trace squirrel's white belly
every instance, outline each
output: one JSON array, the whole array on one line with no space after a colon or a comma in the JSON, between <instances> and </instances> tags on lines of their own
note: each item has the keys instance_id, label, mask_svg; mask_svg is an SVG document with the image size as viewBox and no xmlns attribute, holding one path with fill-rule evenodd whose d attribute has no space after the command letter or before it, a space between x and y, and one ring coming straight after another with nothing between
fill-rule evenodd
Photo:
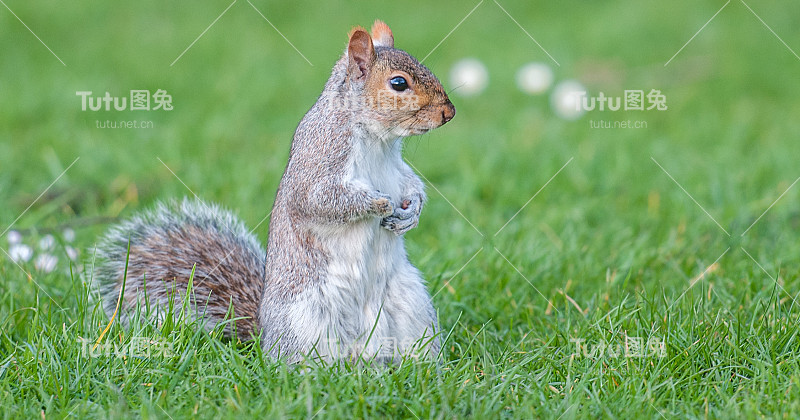
<instances>
[{"instance_id":1,"label":"squirrel's white belly","mask_svg":"<svg viewBox=\"0 0 800 420\"><path fill-rule=\"evenodd\" d=\"M328 237L332 240L329 248L331 255L329 274L344 281L364 283L355 289L365 293L363 303L373 291L382 291L388 276L395 272L397 263L405 261L405 251L402 238L381 227L379 217L370 218L338 228ZM369 189L377 190L392 197L392 201L396 204L401 202L403 173L401 169L403 165L399 141L366 148L357 148L349 168L347 181L364 184Z\"/></svg>"},{"instance_id":2,"label":"squirrel's white belly","mask_svg":"<svg viewBox=\"0 0 800 420\"><path fill-rule=\"evenodd\" d=\"M362 306L370 300L382 296L382 292L387 280L397 270L397 264L405 262L405 251L402 238L380 226L380 217L372 217L342 226L328 226L319 230L330 256L328 272L333 287L344 287L357 295L353 296ZM360 176L358 164L353 172L354 177L350 182L360 182L391 196L395 203L401 202L401 171L387 161L382 171L364 170L372 177Z\"/></svg>"},{"instance_id":3,"label":"squirrel's white belly","mask_svg":"<svg viewBox=\"0 0 800 420\"><path fill-rule=\"evenodd\" d=\"M316 350L319 356L333 360L350 355L354 352L370 354L377 351L384 337L392 337L396 335L391 329L390 317L385 314L380 315L389 283L395 281L401 265L407 262L402 238L379 226L379 220L375 219L333 228L329 227L320 232L320 238L329 254L329 262L324 279L319 286L319 296L324 296L323 306L329 309L319 318L310 323L304 323L305 332L312 341L319 340ZM308 314L321 312L308 310L303 312ZM308 325L315 326L309 331Z\"/></svg>"},{"instance_id":4,"label":"squirrel's white belly","mask_svg":"<svg viewBox=\"0 0 800 420\"><path fill-rule=\"evenodd\" d=\"M319 319L316 331L310 334L325 338L323 345L317 347L320 357L328 355L337 358L342 353L362 350L371 333L369 348L376 347L381 337L392 336L389 317L385 315L379 316L386 294L387 284L402 271L401 267L408 264L402 237L380 226L380 220L377 216L344 225L332 225L318 226L315 231L329 259L325 279L320 284L321 291L330 308L329 319ZM396 154L384 149L378 156L361 156L354 159L349 171L347 182L363 183L368 187L389 195L397 204L402 198L402 161L398 149Z\"/></svg>"}]
</instances>

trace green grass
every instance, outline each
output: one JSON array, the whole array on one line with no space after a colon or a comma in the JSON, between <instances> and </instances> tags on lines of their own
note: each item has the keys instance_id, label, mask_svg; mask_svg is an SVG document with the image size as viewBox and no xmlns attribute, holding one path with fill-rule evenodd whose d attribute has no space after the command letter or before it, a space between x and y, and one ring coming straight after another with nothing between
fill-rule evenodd
<instances>
[{"instance_id":1,"label":"green grass","mask_svg":"<svg viewBox=\"0 0 800 420\"><path fill-rule=\"evenodd\" d=\"M429 180L429 199L419 227L406 235L410 258L425 274L448 339L440 363L406 363L390 370L313 366L303 372L265 358L257 345L224 341L189 324L111 329L103 341L121 348L142 337L171 346L170 354L149 356L87 355L83 343L96 340L109 320L86 295L92 245L111 219L131 215L159 200L193 194L236 210L249 226L256 226L269 212L296 124L315 100L353 25L384 18L393 28L397 45L422 59L477 3L395 2L254 4L314 65L309 65L246 1L237 3L170 68L171 64L230 3L226 1L187 5L151 1L85 5L4 1L68 66L64 66L3 6L0 15L0 230L14 223L32 246L44 234L73 225L81 261L68 267L59 237L57 270L46 275L27 262L19 267L0 251L0 415L5 418L172 417L237 418L248 417L551 418L796 417L800 412L799 265L800 187L795 186L770 208L799 176L800 86L795 82L800 62L741 2L732 2L667 66L663 65L725 4L613 2L499 2L561 65L554 68L557 81L578 78L593 93L620 95L624 89L659 89L668 96L667 112L591 112L575 122L554 116L547 96L528 97L515 87L515 70L529 61L553 62L494 2L484 2L425 61L450 90L448 70L461 57L477 57L489 67L490 85L475 97L452 96L459 115L444 128L407 141L406 158ZM76 90L124 96L130 89L166 89L173 97L174 111L81 112ZM773 4L746 2L793 50L800 50L796 11ZM664 345L641 358L614 354L627 336ZM97 120L153 120L154 129L95 129ZM590 120L647 120L647 129L590 129ZM584 340L596 353L575 354L575 340ZM36 198L77 158L77 162L40 199ZM498 235L494 234L546 185ZM255 231L265 241L267 222Z\"/></svg>"}]
</instances>

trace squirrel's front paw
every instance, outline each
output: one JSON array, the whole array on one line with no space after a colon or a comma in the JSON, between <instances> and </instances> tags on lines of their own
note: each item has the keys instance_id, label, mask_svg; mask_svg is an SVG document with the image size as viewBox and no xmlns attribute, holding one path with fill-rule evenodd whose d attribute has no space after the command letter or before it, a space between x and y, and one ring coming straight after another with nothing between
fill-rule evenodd
<instances>
[{"instance_id":1,"label":"squirrel's front paw","mask_svg":"<svg viewBox=\"0 0 800 420\"><path fill-rule=\"evenodd\" d=\"M404 199L399 207L395 208L393 213L389 216L385 217L381 220L381 226L393 232L397 235L401 235L405 233L418 225L421 208L421 201L419 196L415 196Z\"/></svg>"},{"instance_id":2,"label":"squirrel's front paw","mask_svg":"<svg viewBox=\"0 0 800 420\"><path fill-rule=\"evenodd\" d=\"M385 217L389 216L393 214L394 210L393 206L391 202L391 197L385 194L379 193L377 198L372 201L373 210L376 215L380 217Z\"/></svg>"}]
</instances>

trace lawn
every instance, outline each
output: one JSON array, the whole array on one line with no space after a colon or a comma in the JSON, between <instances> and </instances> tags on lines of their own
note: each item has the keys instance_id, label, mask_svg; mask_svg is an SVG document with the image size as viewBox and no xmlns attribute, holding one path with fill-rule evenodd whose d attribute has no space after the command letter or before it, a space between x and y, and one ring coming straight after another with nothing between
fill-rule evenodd
<instances>
[{"instance_id":1,"label":"lawn","mask_svg":"<svg viewBox=\"0 0 800 420\"><path fill-rule=\"evenodd\" d=\"M82 4L4 0L0 12L0 403L2 418L297 418L686 418L797 417L800 413L800 246L799 85L800 11L786 2L538 2L513 0L472 2L306 2L220 1L185 4L151 1ZM396 45L419 57L444 82L459 113L451 123L426 135L406 140L405 156L427 183L429 199L418 227L405 235L410 258L424 273L445 333L444 353L438 362L413 361L391 369L311 365L301 370L264 357L258 345L225 340L190 323L124 328L114 323L98 348L91 349L109 321L87 291L94 242L110 224L167 199L195 195L234 210L266 243L268 216L297 122L316 99L354 24L367 26L380 17L394 30ZM517 69L533 61L551 67L556 83L577 79L590 95L623 96L624 90L660 91L666 98L667 110L588 111L575 120L560 118L551 107L552 88L539 96L521 92L515 80ZM167 91L173 110L82 111L80 92L125 97L132 90ZM481 60L490 75L485 91L472 95L461 94L449 75L454 64L468 56ZM34 252L29 260L11 261L13 232ZM597 122L643 121L647 128L594 128ZM145 121L147 128L101 128L106 121Z\"/></svg>"}]
</instances>

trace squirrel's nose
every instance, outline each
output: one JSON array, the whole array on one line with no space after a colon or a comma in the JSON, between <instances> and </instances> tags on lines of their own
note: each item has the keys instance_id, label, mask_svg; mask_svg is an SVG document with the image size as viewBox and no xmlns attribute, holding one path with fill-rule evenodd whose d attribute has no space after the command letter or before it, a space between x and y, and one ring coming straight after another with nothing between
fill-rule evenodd
<instances>
[{"instance_id":1,"label":"squirrel's nose","mask_svg":"<svg viewBox=\"0 0 800 420\"><path fill-rule=\"evenodd\" d=\"M444 124L448 122L454 118L456 111L454 105L450 102L448 101L442 110L442 124Z\"/></svg>"}]
</instances>

